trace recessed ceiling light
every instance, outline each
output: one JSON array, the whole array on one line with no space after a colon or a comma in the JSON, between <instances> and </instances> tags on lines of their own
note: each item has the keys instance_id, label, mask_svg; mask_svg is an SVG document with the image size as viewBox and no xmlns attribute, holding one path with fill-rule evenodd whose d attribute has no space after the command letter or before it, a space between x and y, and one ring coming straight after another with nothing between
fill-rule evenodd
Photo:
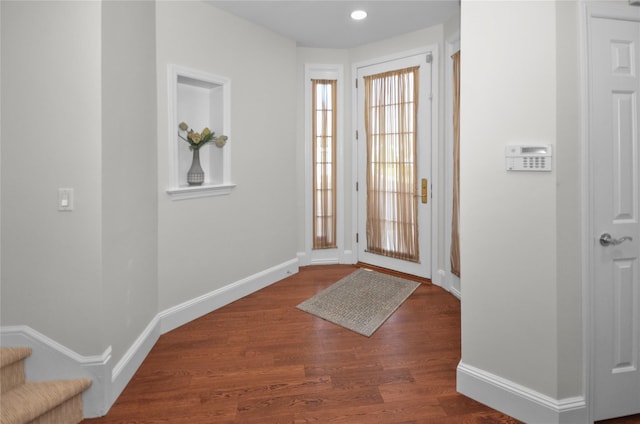
<instances>
[{"instance_id":1,"label":"recessed ceiling light","mask_svg":"<svg viewBox=\"0 0 640 424\"><path fill-rule=\"evenodd\" d=\"M350 15L353 20L362 20L366 18L367 17L367 13L363 10L355 10Z\"/></svg>"}]
</instances>

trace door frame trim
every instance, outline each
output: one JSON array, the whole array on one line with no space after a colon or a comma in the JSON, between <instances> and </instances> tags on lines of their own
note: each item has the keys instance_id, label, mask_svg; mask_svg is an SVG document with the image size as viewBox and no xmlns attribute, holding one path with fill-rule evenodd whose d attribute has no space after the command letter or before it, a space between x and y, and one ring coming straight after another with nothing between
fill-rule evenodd
<instances>
[{"instance_id":1,"label":"door frame trim","mask_svg":"<svg viewBox=\"0 0 640 424\"><path fill-rule=\"evenodd\" d=\"M586 405L588 422L593 422L593 384L591 376L593 375L593 351L592 330L594 326L592 322L592 283L593 275L591 261L594 253L590 241L591 236L592 208L593 201L591 194L592 183L590 176L591 164L590 147L591 140L589 129L591 120L589 112L591 100L589 78L589 28L590 13L588 5L583 4L580 16L580 28L582 32L580 36L581 88L583 98L581 114L582 148L581 156L582 162L582 240L582 278L583 340L583 389Z\"/></svg>"},{"instance_id":2,"label":"door frame trim","mask_svg":"<svg viewBox=\"0 0 640 424\"><path fill-rule=\"evenodd\" d=\"M440 218L439 210L441 202L441 182L439 177L443 170L442 154L438 144L439 139L440 95L439 71L440 63L438 44L432 44L414 49L353 63L351 68L352 116L352 143L351 186L354 194L352 198L352 250L355 262L359 262L358 244L356 240L356 235L358 228L358 198L355 188L358 178L358 146L355 140L355 133L358 127L357 116L357 92L355 84L359 68L383 63L423 54L431 54L432 58L431 67L431 100L432 104L431 123L431 200L431 238L430 242L431 258L431 277L432 283L437 278L438 252L437 240Z\"/></svg>"},{"instance_id":3,"label":"door frame trim","mask_svg":"<svg viewBox=\"0 0 640 424\"><path fill-rule=\"evenodd\" d=\"M349 262L349 252L345 248L344 230L346 221L344 210L345 200L344 183L346 179L344 154L346 143L344 139L344 123L346 114L344 112L344 64L334 64L304 63L304 133L304 158L305 164L304 191L305 195L304 202L304 251L297 254L302 265L308 265L344 263ZM337 79L337 94L336 105L338 109L336 128L336 168L337 172L336 187L336 248L313 250L313 224L312 220L313 210L313 177L311 123L312 106L311 101L311 78Z\"/></svg>"},{"instance_id":4,"label":"door frame trim","mask_svg":"<svg viewBox=\"0 0 640 424\"><path fill-rule=\"evenodd\" d=\"M443 232L441 247L442 255L442 261L437 272L442 287L459 299L462 298L460 278L451 272L452 217L453 197L453 136L453 62L452 55L461 51L460 31L456 31L445 43L444 70L445 90L443 94L444 112L444 143L442 147L442 161L443 171L441 188L443 192L440 200L444 201L441 228Z\"/></svg>"},{"instance_id":5,"label":"door frame trim","mask_svg":"<svg viewBox=\"0 0 640 424\"><path fill-rule=\"evenodd\" d=\"M582 298L583 318L583 389L585 398L587 402L587 411L589 422L593 422L595 414L594 407L595 385L595 351L596 347L594 314L595 306L595 277L594 264L597 233L594 233L595 201L593 194L594 184L592 171L595 161L591 153L592 140L590 131L591 117L592 83L591 77L592 73L589 65L591 46L590 39L592 32L591 21L598 18L628 20L640 22L640 8L633 9L627 4L615 4L593 3L583 1L580 13L580 44L581 94L583 99L581 112L582 150L582 207L582 286L583 294Z\"/></svg>"}]
</instances>

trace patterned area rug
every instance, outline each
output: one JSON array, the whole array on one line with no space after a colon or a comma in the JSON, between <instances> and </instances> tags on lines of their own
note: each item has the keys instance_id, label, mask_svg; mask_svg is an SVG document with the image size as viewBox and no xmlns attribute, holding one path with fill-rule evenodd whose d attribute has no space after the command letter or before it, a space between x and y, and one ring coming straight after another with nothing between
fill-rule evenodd
<instances>
[{"instance_id":1,"label":"patterned area rug","mask_svg":"<svg viewBox=\"0 0 640 424\"><path fill-rule=\"evenodd\" d=\"M368 337L372 335L415 290L421 284L416 282L364 269L359 269L311 298L297 305L298 309L309 313Z\"/></svg>"}]
</instances>

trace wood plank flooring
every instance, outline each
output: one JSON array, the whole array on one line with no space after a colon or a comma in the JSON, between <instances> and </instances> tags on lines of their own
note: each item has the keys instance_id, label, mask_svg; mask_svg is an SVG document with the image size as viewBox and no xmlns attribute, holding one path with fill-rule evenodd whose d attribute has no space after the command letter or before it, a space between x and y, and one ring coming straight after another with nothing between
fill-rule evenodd
<instances>
[{"instance_id":1,"label":"wood plank flooring","mask_svg":"<svg viewBox=\"0 0 640 424\"><path fill-rule=\"evenodd\" d=\"M453 296L430 284L422 284L377 332L367 338L296 309L296 305L355 270L355 266L330 265L302 267L299 273L198 319L162 336L105 418L83 420L85 424L130 423L333 423L337 424L408 423L520 423L515 420L457 393L455 389L455 370L460 357L460 303Z\"/></svg>"}]
</instances>

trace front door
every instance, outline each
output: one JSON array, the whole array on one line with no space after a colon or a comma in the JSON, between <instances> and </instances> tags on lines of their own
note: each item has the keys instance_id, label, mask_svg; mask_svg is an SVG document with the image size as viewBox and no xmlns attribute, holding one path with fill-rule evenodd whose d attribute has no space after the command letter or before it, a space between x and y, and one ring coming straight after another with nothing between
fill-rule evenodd
<instances>
[{"instance_id":1,"label":"front door","mask_svg":"<svg viewBox=\"0 0 640 424\"><path fill-rule=\"evenodd\" d=\"M589 53L590 89L590 172L593 192L591 240L592 246L593 298L593 403L594 419L599 420L640 413L640 168L640 145L638 140L640 104L640 9L627 6L623 15L629 15L629 19L618 16L614 19L591 16L590 21L590 49Z\"/></svg>"},{"instance_id":2,"label":"front door","mask_svg":"<svg viewBox=\"0 0 640 424\"><path fill-rule=\"evenodd\" d=\"M400 59L358 68L357 72L358 170L357 190L358 228L358 261L406 273L431 278L430 256L431 196L430 159L432 106L430 97L431 85L431 56L425 53Z\"/></svg>"}]
</instances>

